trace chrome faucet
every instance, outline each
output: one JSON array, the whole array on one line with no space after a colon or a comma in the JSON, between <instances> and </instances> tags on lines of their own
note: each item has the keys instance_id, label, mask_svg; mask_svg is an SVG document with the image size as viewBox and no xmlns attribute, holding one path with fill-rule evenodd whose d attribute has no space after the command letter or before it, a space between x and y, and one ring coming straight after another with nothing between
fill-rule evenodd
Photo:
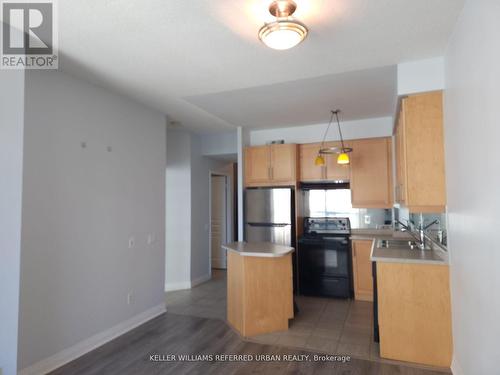
<instances>
[{"instance_id":1,"label":"chrome faucet","mask_svg":"<svg viewBox=\"0 0 500 375\"><path fill-rule=\"evenodd\" d=\"M439 224L441 222L437 219L426 225L421 221L418 227L418 237L413 230L411 226L415 224L409 220L407 225L398 220L393 221L395 224L401 226L401 232L408 232L415 240L418 244L418 247L422 250L426 250L426 240L425 231L430 227L435 224Z\"/></svg>"},{"instance_id":2,"label":"chrome faucet","mask_svg":"<svg viewBox=\"0 0 500 375\"><path fill-rule=\"evenodd\" d=\"M425 237L424 235L424 240L422 240L422 236L418 236L413 232L412 225L415 225L409 220L408 219L408 224L405 224L398 220L395 220L394 222L396 226L397 225L401 226L401 231L404 232L408 232L418 245L419 248L423 250L425 247Z\"/></svg>"}]
</instances>

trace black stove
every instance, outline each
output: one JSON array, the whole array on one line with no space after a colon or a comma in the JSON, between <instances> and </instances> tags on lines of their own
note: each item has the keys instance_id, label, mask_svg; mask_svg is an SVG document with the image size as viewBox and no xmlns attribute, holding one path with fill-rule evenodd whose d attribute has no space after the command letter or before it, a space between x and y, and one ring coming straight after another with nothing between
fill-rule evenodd
<instances>
[{"instance_id":1,"label":"black stove","mask_svg":"<svg viewBox=\"0 0 500 375\"><path fill-rule=\"evenodd\" d=\"M298 267L299 293L303 295L348 298L353 297L351 247L349 238L350 234L350 223L348 218L305 218L303 234L298 240Z\"/></svg>"}]
</instances>

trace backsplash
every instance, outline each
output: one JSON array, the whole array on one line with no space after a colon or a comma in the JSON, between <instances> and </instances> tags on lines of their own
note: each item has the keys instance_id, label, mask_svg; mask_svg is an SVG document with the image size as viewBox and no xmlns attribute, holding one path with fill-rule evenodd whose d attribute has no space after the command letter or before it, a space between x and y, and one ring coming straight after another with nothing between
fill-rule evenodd
<instances>
[{"instance_id":1,"label":"backsplash","mask_svg":"<svg viewBox=\"0 0 500 375\"><path fill-rule=\"evenodd\" d=\"M426 231L429 236L438 242L442 243L445 247L447 244L447 214L445 213L438 214L428 213L409 213L408 209L402 208L395 208L394 211L395 218L405 223L409 220L416 226L418 227L422 221L425 226L437 220L439 222L430 226Z\"/></svg>"},{"instance_id":2,"label":"backsplash","mask_svg":"<svg viewBox=\"0 0 500 375\"><path fill-rule=\"evenodd\" d=\"M379 228L384 225L391 225L393 216L393 209L381 209L353 208L351 204L351 193L349 189L319 189L315 190L308 190L302 191L303 197L303 217L348 217L351 223L351 227L357 229L374 228Z\"/></svg>"}]
</instances>

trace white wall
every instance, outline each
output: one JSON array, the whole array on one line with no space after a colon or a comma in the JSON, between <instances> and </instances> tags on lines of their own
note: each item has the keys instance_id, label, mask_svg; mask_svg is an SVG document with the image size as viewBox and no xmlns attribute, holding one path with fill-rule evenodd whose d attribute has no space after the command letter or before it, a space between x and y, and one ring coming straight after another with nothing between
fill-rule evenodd
<instances>
[{"instance_id":1,"label":"white wall","mask_svg":"<svg viewBox=\"0 0 500 375\"><path fill-rule=\"evenodd\" d=\"M422 92L426 92L440 90L444 89L444 57L438 57L436 58L428 59L409 62L398 64L397 70L398 92L399 96Z\"/></svg>"},{"instance_id":2,"label":"white wall","mask_svg":"<svg viewBox=\"0 0 500 375\"><path fill-rule=\"evenodd\" d=\"M165 290L185 289L190 287L191 237L191 138L189 133L169 129L167 133L167 157L166 180L166 247Z\"/></svg>"},{"instance_id":3,"label":"white wall","mask_svg":"<svg viewBox=\"0 0 500 375\"><path fill-rule=\"evenodd\" d=\"M7 375L17 374L18 319L19 301L21 238L22 184L23 162L24 95L24 86L25 80L24 71L15 70L0 70L0 174L1 178L0 187L0 343L0 373Z\"/></svg>"},{"instance_id":4,"label":"white wall","mask_svg":"<svg viewBox=\"0 0 500 375\"><path fill-rule=\"evenodd\" d=\"M498 242L498 234L500 202L500 150L499 146L500 132L498 111L500 100L500 51L499 47L500 25L500 2L493 0L468 0L466 4L447 49L445 57L446 77L445 108L445 125L448 209L448 232L451 263L452 307L454 351L453 373L457 375L466 374L486 375L499 373L498 359L500 355L498 340L500 336L500 299L497 294L500 289L500 254Z\"/></svg>"},{"instance_id":5,"label":"white wall","mask_svg":"<svg viewBox=\"0 0 500 375\"><path fill-rule=\"evenodd\" d=\"M61 73L52 71L28 71L26 77L24 175L21 270L19 364L22 369L50 356L68 352L68 348L81 348L82 344L107 332L151 311L160 311L164 306L165 157L165 120L163 115L127 99ZM128 248L130 236L135 237L135 248ZM148 246L147 234L155 235L155 241ZM126 300L129 292L133 292L130 306ZM86 142L86 148L81 148L81 142Z\"/></svg>"},{"instance_id":6,"label":"white wall","mask_svg":"<svg viewBox=\"0 0 500 375\"><path fill-rule=\"evenodd\" d=\"M250 145L262 145L273 140L283 140L287 143L304 143L321 142L328 124L318 124L285 128L281 128L257 130L250 130ZM384 117L378 118L341 122L341 128L344 139L353 139L379 137L392 136L393 122L392 117ZM327 136L327 140L339 140L338 128L334 120Z\"/></svg>"},{"instance_id":7,"label":"white wall","mask_svg":"<svg viewBox=\"0 0 500 375\"><path fill-rule=\"evenodd\" d=\"M228 155L228 156L237 154L237 131L210 134L201 136L201 144L202 148L201 153L206 156L217 156Z\"/></svg>"}]
</instances>

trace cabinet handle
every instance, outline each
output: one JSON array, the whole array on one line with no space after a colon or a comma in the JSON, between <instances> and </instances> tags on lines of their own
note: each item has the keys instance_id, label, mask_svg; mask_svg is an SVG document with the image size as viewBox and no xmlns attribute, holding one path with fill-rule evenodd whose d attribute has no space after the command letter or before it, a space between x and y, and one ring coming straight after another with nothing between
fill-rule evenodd
<instances>
[{"instance_id":1,"label":"cabinet handle","mask_svg":"<svg viewBox=\"0 0 500 375\"><path fill-rule=\"evenodd\" d=\"M269 178L273 179L274 178L273 167L270 167L270 171L271 177Z\"/></svg>"},{"instance_id":2,"label":"cabinet handle","mask_svg":"<svg viewBox=\"0 0 500 375\"><path fill-rule=\"evenodd\" d=\"M271 168L269 165L268 170L268 178L270 181L271 177Z\"/></svg>"}]
</instances>

